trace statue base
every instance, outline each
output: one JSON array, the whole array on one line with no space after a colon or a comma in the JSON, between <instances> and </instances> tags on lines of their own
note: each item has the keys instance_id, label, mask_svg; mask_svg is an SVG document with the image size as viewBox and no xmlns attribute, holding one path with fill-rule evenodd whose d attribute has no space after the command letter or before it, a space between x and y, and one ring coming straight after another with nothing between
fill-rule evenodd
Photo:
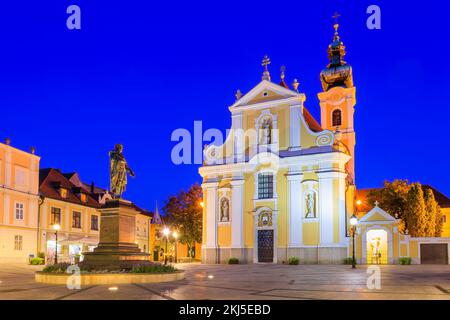
<instances>
[{"instance_id":1,"label":"statue base","mask_svg":"<svg viewBox=\"0 0 450 320\"><path fill-rule=\"evenodd\" d=\"M150 264L150 255L141 251L135 241L136 215L141 212L139 208L131 202L122 199L107 200L103 207L99 209L101 213L100 240L98 247L92 252L83 253L84 257L82 264L90 268L97 269L118 270L127 269L131 269L133 265L140 264L138 265Z\"/></svg>"}]
</instances>

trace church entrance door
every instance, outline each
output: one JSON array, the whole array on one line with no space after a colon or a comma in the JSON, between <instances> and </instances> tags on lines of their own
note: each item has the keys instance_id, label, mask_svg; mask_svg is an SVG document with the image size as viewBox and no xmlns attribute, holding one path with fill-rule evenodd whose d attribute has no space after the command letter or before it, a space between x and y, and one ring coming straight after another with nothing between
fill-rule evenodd
<instances>
[{"instance_id":1,"label":"church entrance door","mask_svg":"<svg viewBox=\"0 0 450 320\"><path fill-rule=\"evenodd\" d=\"M273 261L274 249L274 230L258 230L258 262L268 262L272 263Z\"/></svg>"}]
</instances>

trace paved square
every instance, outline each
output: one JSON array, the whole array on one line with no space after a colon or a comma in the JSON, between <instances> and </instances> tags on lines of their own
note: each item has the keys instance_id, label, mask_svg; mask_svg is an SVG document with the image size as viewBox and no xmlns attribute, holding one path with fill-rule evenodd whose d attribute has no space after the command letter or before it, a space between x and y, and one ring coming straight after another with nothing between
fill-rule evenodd
<instances>
[{"instance_id":1,"label":"paved square","mask_svg":"<svg viewBox=\"0 0 450 320\"><path fill-rule=\"evenodd\" d=\"M34 282L34 271L42 269L40 267L21 265L0 265L0 299L86 299L90 300L97 299L165 300L180 299L240 299L244 300L259 299L382 299L450 299L450 265L414 265L408 266L390 265L380 266L381 274L381 290L371 290L367 289L367 266L359 266L355 271L346 265L301 265L297 266L264 264L252 265L221 265L179 264L179 268L186 270L186 280L159 284L141 284L117 285L118 290L109 290L109 286L86 286L79 290L68 290L65 286L41 284Z\"/></svg>"}]
</instances>

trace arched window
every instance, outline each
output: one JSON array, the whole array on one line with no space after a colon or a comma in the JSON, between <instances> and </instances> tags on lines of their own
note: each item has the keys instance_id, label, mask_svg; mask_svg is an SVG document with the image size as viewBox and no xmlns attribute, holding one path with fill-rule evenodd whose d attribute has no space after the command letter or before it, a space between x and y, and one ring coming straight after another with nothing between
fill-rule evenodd
<instances>
[{"instance_id":1,"label":"arched window","mask_svg":"<svg viewBox=\"0 0 450 320\"><path fill-rule=\"evenodd\" d=\"M337 109L332 112L332 126L340 126L342 123L342 113L340 109Z\"/></svg>"}]
</instances>

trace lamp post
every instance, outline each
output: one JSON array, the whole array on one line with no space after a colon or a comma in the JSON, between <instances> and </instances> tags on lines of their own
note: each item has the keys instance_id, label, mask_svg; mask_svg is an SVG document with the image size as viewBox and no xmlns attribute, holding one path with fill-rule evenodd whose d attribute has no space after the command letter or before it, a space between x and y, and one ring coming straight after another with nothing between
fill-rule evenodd
<instances>
[{"instance_id":1,"label":"lamp post","mask_svg":"<svg viewBox=\"0 0 450 320\"><path fill-rule=\"evenodd\" d=\"M175 263L177 263L177 242L178 234L175 230L173 233L174 234L172 234L175 240Z\"/></svg>"},{"instance_id":2,"label":"lamp post","mask_svg":"<svg viewBox=\"0 0 450 320\"><path fill-rule=\"evenodd\" d=\"M352 227L352 267L353 269L356 268L355 249L355 239L356 229L356 225L358 222L358 218L357 218L354 213L350 219L350 223Z\"/></svg>"},{"instance_id":3,"label":"lamp post","mask_svg":"<svg viewBox=\"0 0 450 320\"><path fill-rule=\"evenodd\" d=\"M168 238L170 231L168 228L164 228L163 231L163 233L166 239L165 251L164 264L167 265L167 258L168 242Z\"/></svg>"},{"instance_id":4,"label":"lamp post","mask_svg":"<svg viewBox=\"0 0 450 320\"><path fill-rule=\"evenodd\" d=\"M53 228L55 231L55 251L54 264L56 265L58 262L58 247L57 249L58 241L58 230L60 230L60 226L59 224L55 224L54 223Z\"/></svg>"}]
</instances>

